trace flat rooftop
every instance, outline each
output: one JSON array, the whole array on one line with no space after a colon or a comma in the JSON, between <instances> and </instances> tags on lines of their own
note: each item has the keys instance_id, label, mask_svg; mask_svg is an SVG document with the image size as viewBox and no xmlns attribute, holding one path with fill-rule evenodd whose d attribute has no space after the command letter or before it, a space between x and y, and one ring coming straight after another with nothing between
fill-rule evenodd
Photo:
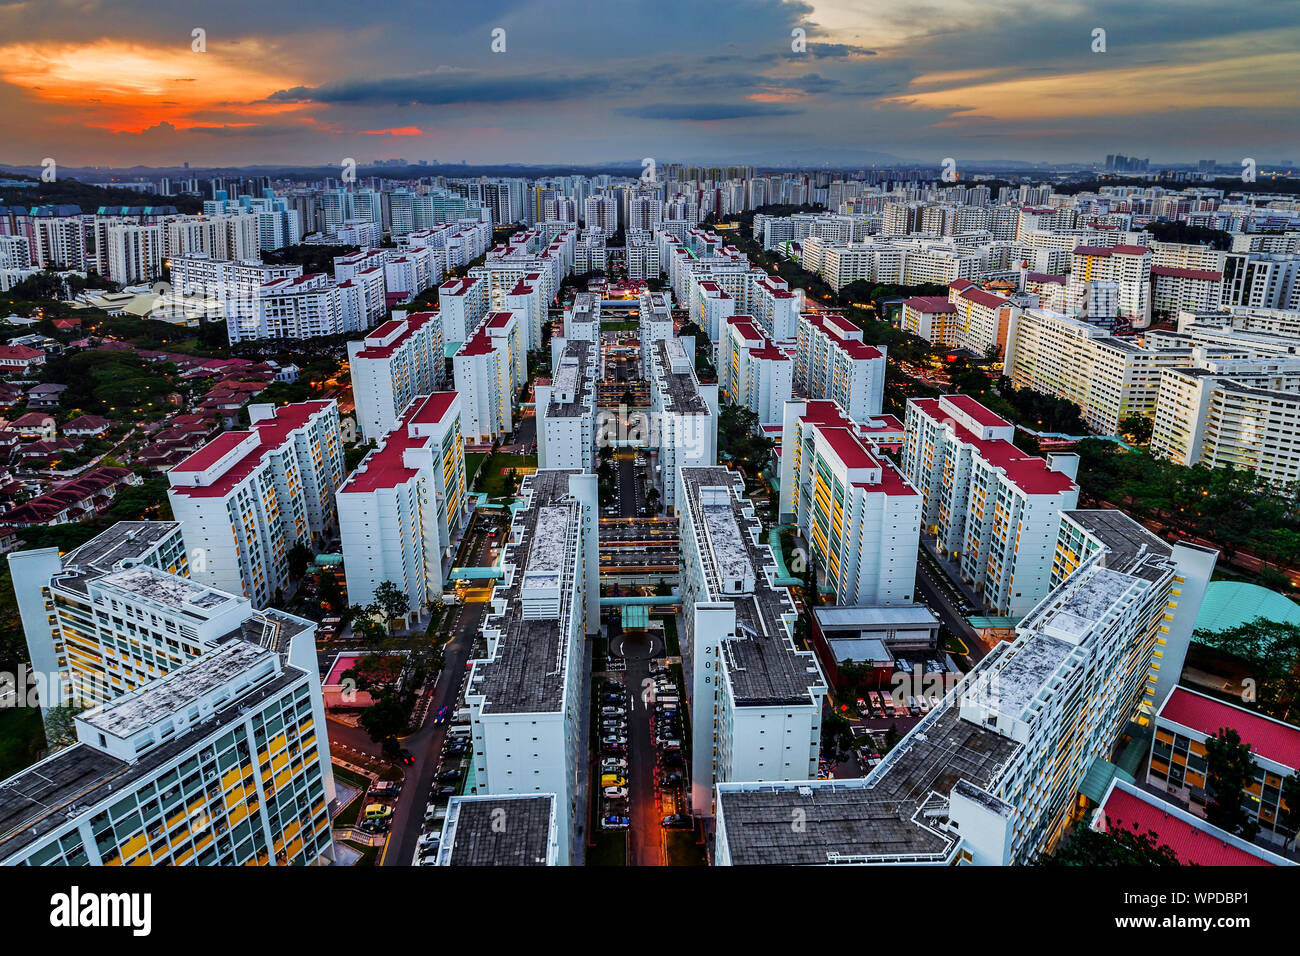
<instances>
[{"instance_id":1,"label":"flat rooftop","mask_svg":"<svg viewBox=\"0 0 1300 956\"><path fill-rule=\"evenodd\" d=\"M595 375L595 343L585 339L566 340L552 383L551 400L546 409L546 417L577 417L594 410L593 386ZM556 396L561 393L575 395L574 401L566 402L557 400Z\"/></svg>"},{"instance_id":2,"label":"flat rooftop","mask_svg":"<svg viewBox=\"0 0 1300 956\"><path fill-rule=\"evenodd\" d=\"M110 572L99 577L97 583L126 591L180 612L206 612L242 600L233 594L200 584L194 581L147 566L138 566Z\"/></svg>"},{"instance_id":3,"label":"flat rooftop","mask_svg":"<svg viewBox=\"0 0 1300 956\"><path fill-rule=\"evenodd\" d=\"M111 571L124 561L136 561L151 551L161 542L180 528L179 521L120 521L88 542L64 555L62 559L64 567L78 567L103 571Z\"/></svg>"},{"instance_id":4,"label":"flat rooftop","mask_svg":"<svg viewBox=\"0 0 1300 956\"><path fill-rule=\"evenodd\" d=\"M727 560L746 563L754 570L754 588L747 594L722 593L718 578L707 582L709 601L730 602L736 609L737 637L721 642L724 666L733 699L740 706L764 706L784 703L807 704L817 688L826 684L812 652L797 652L783 619L796 614L787 589L769 584L777 569L769 547L758 543L759 522L744 511L740 475L718 466L681 468L685 499L678 507L687 509L697 534L718 529L725 517L715 511L718 505L701 503L700 488L727 488L729 517L725 522L735 529L735 538L729 532L727 549L744 549Z\"/></svg>"},{"instance_id":5,"label":"flat rooftop","mask_svg":"<svg viewBox=\"0 0 1300 956\"><path fill-rule=\"evenodd\" d=\"M663 385L663 401L665 410L682 415L710 415L709 406L699 392L699 384L694 372L694 362L689 362L688 370L683 372L673 372L672 351L685 352L678 339L654 341L651 346L657 352L659 368L659 379Z\"/></svg>"},{"instance_id":6,"label":"flat rooftop","mask_svg":"<svg viewBox=\"0 0 1300 956\"><path fill-rule=\"evenodd\" d=\"M138 690L123 695L80 715L80 719L104 733L120 738L126 738L157 723L164 718L183 710L191 703L228 684L232 677L275 655L272 651L244 641L228 641Z\"/></svg>"},{"instance_id":7,"label":"flat rooftop","mask_svg":"<svg viewBox=\"0 0 1300 956\"><path fill-rule=\"evenodd\" d=\"M955 848L957 836L943 829L949 793L960 780L991 790L999 773L1020 747L1015 741L963 719L946 702L910 734L869 777L850 781L812 781L771 784L725 784L719 787L719 817L734 865L817 865L862 858L941 862L948 860ZM804 829L798 830L790 824L796 809L803 812Z\"/></svg>"},{"instance_id":8,"label":"flat rooftop","mask_svg":"<svg viewBox=\"0 0 1300 956\"><path fill-rule=\"evenodd\" d=\"M562 513L564 530L580 521L580 504L569 496L569 477L578 470L541 469L525 479L524 490L532 489L528 505L515 513L503 563L515 566L510 583L497 583L492 601L505 601L505 613L488 617L484 627L501 630L494 657L474 663L473 680L467 693L483 695L483 713L555 713L563 708L566 679L566 634L561 630L560 620L523 618L521 594L543 513L547 514L541 532ZM568 587L568 569L559 570L562 599Z\"/></svg>"},{"instance_id":9,"label":"flat rooftop","mask_svg":"<svg viewBox=\"0 0 1300 956\"><path fill-rule=\"evenodd\" d=\"M454 798L451 803L438 858L450 866L546 866L551 836L551 825L555 801L553 794L535 796L509 797Z\"/></svg>"}]
</instances>

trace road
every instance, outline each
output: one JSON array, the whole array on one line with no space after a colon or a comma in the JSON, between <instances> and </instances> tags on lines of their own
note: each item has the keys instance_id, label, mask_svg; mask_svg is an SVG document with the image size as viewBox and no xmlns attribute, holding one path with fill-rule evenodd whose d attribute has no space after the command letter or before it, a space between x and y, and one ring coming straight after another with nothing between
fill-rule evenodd
<instances>
[{"instance_id":1,"label":"road","mask_svg":"<svg viewBox=\"0 0 1300 956\"><path fill-rule=\"evenodd\" d=\"M633 460L629 459L617 460L617 489L620 517L635 517L639 512L641 505L641 495L636 476L636 470Z\"/></svg>"},{"instance_id":2,"label":"road","mask_svg":"<svg viewBox=\"0 0 1300 956\"><path fill-rule=\"evenodd\" d=\"M650 661L663 648L655 649L653 636L634 634L616 638L614 650L624 656L626 663L626 678L630 704L628 719L629 806L627 814L631 820L627 865L648 866L664 866L662 834L657 796L654 786L654 773L656 757L651 728L652 713L641 697L649 677Z\"/></svg>"},{"instance_id":3,"label":"road","mask_svg":"<svg viewBox=\"0 0 1300 956\"><path fill-rule=\"evenodd\" d=\"M938 614L943 628L963 641L970 651L969 657L973 664L981 659L987 651L974 630L951 602L944 587L932 577L931 564L922 559L918 551L918 559L916 580L918 589L927 605ZM952 587L946 580L943 584Z\"/></svg>"},{"instance_id":4,"label":"road","mask_svg":"<svg viewBox=\"0 0 1300 956\"><path fill-rule=\"evenodd\" d=\"M395 810L388 843L381 862L386 866L411 866L431 787L438 769L438 759L450 723L434 724L431 719L417 732L402 740L402 746L411 751L416 762L407 768ZM431 715L445 705L453 711L467 673L467 664L474 636L479 632L487 604L456 605L450 626L455 636L445 649L445 666L434 692Z\"/></svg>"}]
</instances>

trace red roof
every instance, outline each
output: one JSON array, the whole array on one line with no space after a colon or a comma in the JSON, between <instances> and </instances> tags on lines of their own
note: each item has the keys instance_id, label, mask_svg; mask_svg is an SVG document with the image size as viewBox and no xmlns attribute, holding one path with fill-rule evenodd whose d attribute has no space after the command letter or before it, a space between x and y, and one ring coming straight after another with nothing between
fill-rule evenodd
<instances>
[{"instance_id":1,"label":"red roof","mask_svg":"<svg viewBox=\"0 0 1300 956\"><path fill-rule=\"evenodd\" d=\"M1112 788L1101 807L1109 828L1131 830L1144 834L1151 830L1157 834L1158 841L1171 849L1182 863L1206 866L1268 866L1270 862L1224 840L1209 828L1209 823L1200 826L1163 808L1158 798L1139 795L1117 786Z\"/></svg>"},{"instance_id":2,"label":"red roof","mask_svg":"<svg viewBox=\"0 0 1300 956\"><path fill-rule=\"evenodd\" d=\"M25 360L29 361L39 357L43 357L45 353L43 351L22 345L15 346L0 346L0 359L15 360Z\"/></svg>"},{"instance_id":3,"label":"red roof","mask_svg":"<svg viewBox=\"0 0 1300 956\"><path fill-rule=\"evenodd\" d=\"M1234 728L1254 753L1292 769L1300 767L1300 728L1177 686L1160 710L1160 717L1201 733L1207 737L1214 736L1221 728Z\"/></svg>"},{"instance_id":4,"label":"red roof","mask_svg":"<svg viewBox=\"0 0 1300 956\"><path fill-rule=\"evenodd\" d=\"M989 308L998 308L1008 303L1007 299L993 294L976 287L970 287L958 293L960 297Z\"/></svg>"},{"instance_id":5,"label":"red roof","mask_svg":"<svg viewBox=\"0 0 1300 956\"><path fill-rule=\"evenodd\" d=\"M956 311L955 306L946 298L939 296L918 296L905 299L902 305L926 313L952 313Z\"/></svg>"},{"instance_id":6,"label":"red roof","mask_svg":"<svg viewBox=\"0 0 1300 956\"><path fill-rule=\"evenodd\" d=\"M878 467L878 462L849 428L837 427L821 427L817 429L846 467L851 469Z\"/></svg>"},{"instance_id":7,"label":"red roof","mask_svg":"<svg viewBox=\"0 0 1300 956\"><path fill-rule=\"evenodd\" d=\"M860 332L857 327L839 315L822 313L809 313L805 315L810 324L820 329L832 340L832 344L855 360L871 360L881 358L882 354L877 348L863 344L860 340L847 338L844 332Z\"/></svg>"},{"instance_id":8,"label":"red roof","mask_svg":"<svg viewBox=\"0 0 1300 956\"><path fill-rule=\"evenodd\" d=\"M1151 271L1152 276L1163 276L1212 281L1221 281L1223 276L1222 272L1207 270L1162 266L1152 266Z\"/></svg>"},{"instance_id":9,"label":"red roof","mask_svg":"<svg viewBox=\"0 0 1300 956\"><path fill-rule=\"evenodd\" d=\"M365 359L388 359L436 314L429 312L412 313L404 320L390 320L371 332L366 338L382 338L392 334L395 327L405 326L404 330L386 346L371 346L364 348L357 353L356 358Z\"/></svg>"},{"instance_id":10,"label":"red roof","mask_svg":"<svg viewBox=\"0 0 1300 956\"><path fill-rule=\"evenodd\" d=\"M1026 280L1029 282L1050 283L1064 285L1067 283L1067 277L1062 275L1034 272L1030 272L1026 274Z\"/></svg>"},{"instance_id":11,"label":"red roof","mask_svg":"<svg viewBox=\"0 0 1300 956\"><path fill-rule=\"evenodd\" d=\"M222 497L256 470L268 452L278 449L284 444L291 432L305 425L312 415L328 407L331 402L317 400L277 407L272 418L255 423L251 431L225 432L215 438L175 467L172 472L193 472L206 470L254 433L258 436L258 444L245 456L231 465L218 480L207 486L171 486L176 493L196 497Z\"/></svg>"},{"instance_id":12,"label":"red roof","mask_svg":"<svg viewBox=\"0 0 1300 956\"><path fill-rule=\"evenodd\" d=\"M922 413L936 421L949 423L962 442L971 446L980 457L995 468L999 468L1014 485L1028 495L1055 495L1062 494L1076 487L1074 481L1062 472L1051 470L1043 458L1028 455L1008 441L1000 439L984 440L949 417L939 406L940 399L914 399L910 402ZM943 396L960 410L967 411L982 425L995 426L1008 424L968 396Z\"/></svg>"},{"instance_id":13,"label":"red roof","mask_svg":"<svg viewBox=\"0 0 1300 956\"><path fill-rule=\"evenodd\" d=\"M985 427L996 427L1001 428L1010 427L1011 423L992 412L971 396L956 394L942 396L946 402L964 413L979 424Z\"/></svg>"}]
</instances>

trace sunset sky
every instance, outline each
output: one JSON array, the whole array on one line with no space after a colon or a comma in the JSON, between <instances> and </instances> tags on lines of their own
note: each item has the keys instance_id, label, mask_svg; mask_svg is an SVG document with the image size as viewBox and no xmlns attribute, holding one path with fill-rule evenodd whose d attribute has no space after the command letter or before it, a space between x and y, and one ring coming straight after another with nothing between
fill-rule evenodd
<instances>
[{"instance_id":1,"label":"sunset sky","mask_svg":"<svg viewBox=\"0 0 1300 956\"><path fill-rule=\"evenodd\" d=\"M920 2L735 0L480 2L315 0L311 3L35 0L0 4L0 163L34 165L48 155L63 165L325 163L393 157L458 162L599 163L653 156L684 160L846 163L874 153L934 163L943 158L1089 161L1116 151L1166 161L1282 159L1298 155L1300 4L1293 0L1105 2L1056 0L924 0ZM791 52L791 30L807 32L807 52ZM1106 29L1106 53L1092 53L1094 28ZM492 30L505 29L506 52L492 53ZM192 51L194 29L206 30L206 52Z\"/></svg>"}]
</instances>

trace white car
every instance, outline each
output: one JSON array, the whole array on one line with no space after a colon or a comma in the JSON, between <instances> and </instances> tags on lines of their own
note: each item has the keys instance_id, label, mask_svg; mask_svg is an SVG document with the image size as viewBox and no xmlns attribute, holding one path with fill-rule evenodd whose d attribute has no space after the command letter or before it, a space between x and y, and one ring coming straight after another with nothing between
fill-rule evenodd
<instances>
[{"instance_id":1,"label":"white car","mask_svg":"<svg viewBox=\"0 0 1300 956\"><path fill-rule=\"evenodd\" d=\"M626 714L626 710L624 707L606 706L601 709L602 715L611 716L622 716Z\"/></svg>"},{"instance_id":2,"label":"white car","mask_svg":"<svg viewBox=\"0 0 1300 956\"><path fill-rule=\"evenodd\" d=\"M602 738L602 745L627 745L627 739L625 736L615 735L610 735Z\"/></svg>"},{"instance_id":3,"label":"white car","mask_svg":"<svg viewBox=\"0 0 1300 956\"><path fill-rule=\"evenodd\" d=\"M624 787L606 787L604 790L604 797L608 800L619 800L628 798L628 788Z\"/></svg>"},{"instance_id":4,"label":"white car","mask_svg":"<svg viewBox=\"0 0 1300 956\"><path fill-rule=\"evenodd\" d=\"M621 758L604 758L601 762L601 773L612 773L610 772L622 773L626 771L628 767L627 761Z\"/></svg>"}]
</instances>

